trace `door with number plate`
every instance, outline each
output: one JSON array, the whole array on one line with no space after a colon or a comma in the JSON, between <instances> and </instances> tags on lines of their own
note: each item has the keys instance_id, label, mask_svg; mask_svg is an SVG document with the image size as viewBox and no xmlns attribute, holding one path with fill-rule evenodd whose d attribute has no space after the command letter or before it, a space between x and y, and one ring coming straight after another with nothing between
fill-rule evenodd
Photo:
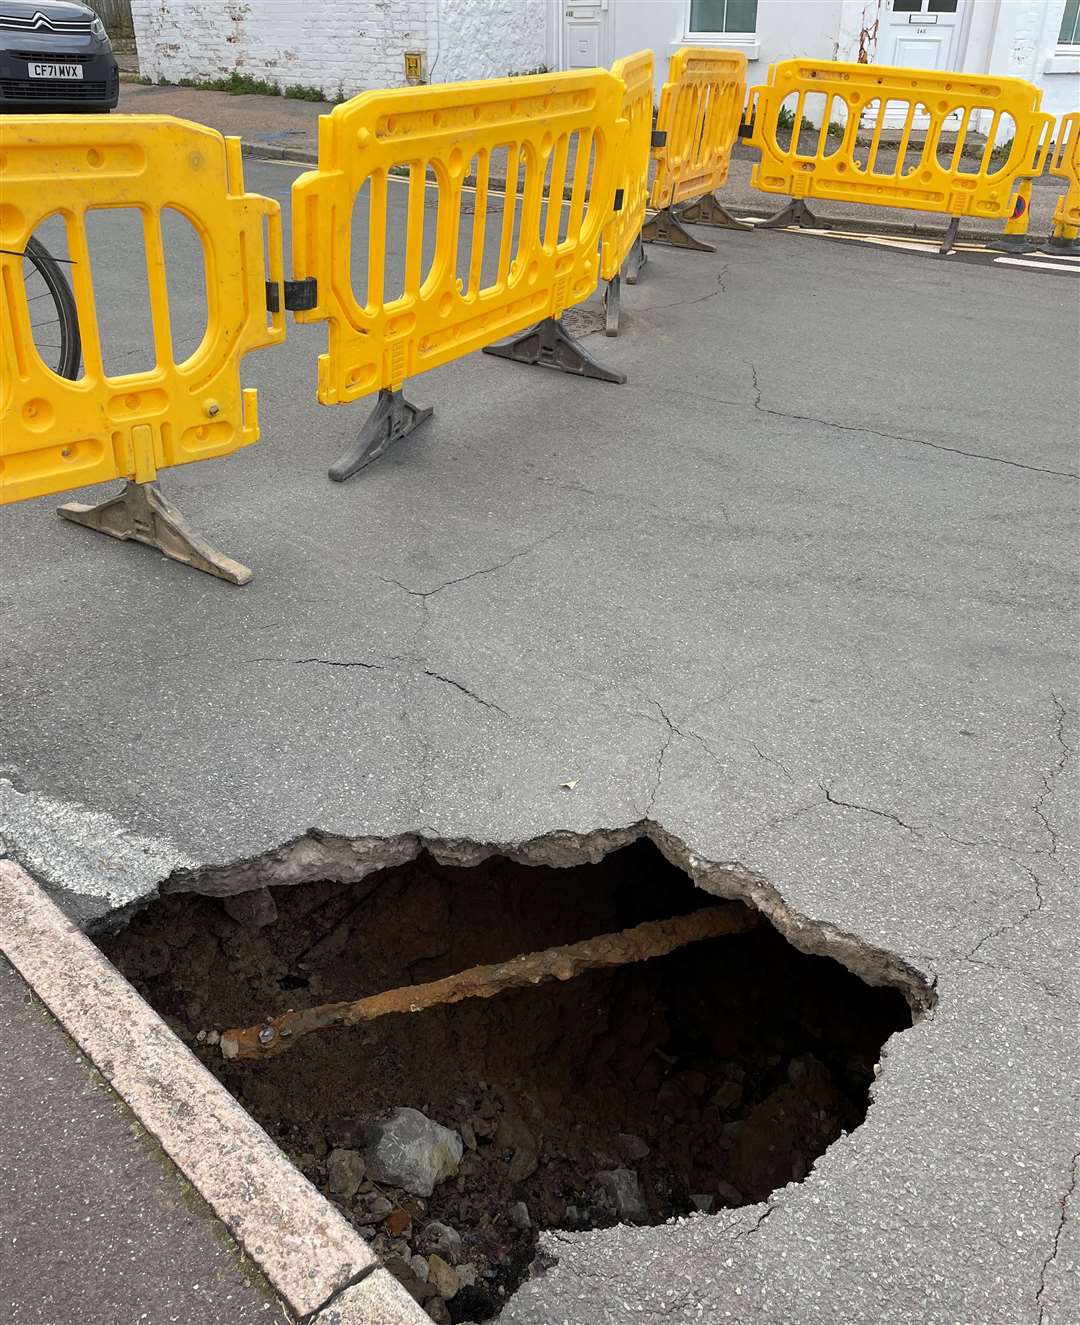
<instances>
[{"instance_id":1,"label":"door with number plate","mask_svg":"<svg viewBox=\"0 0 1080 1325\"><path fill-rule=\"evenodd\" d=\"M892 66L941 70L959 69L962 65L967 0L886 0L877 50L877 62ZM889 108L884 121L885 128L898 128L903 124L906 113ZM946 129L959 128L960 117L957 113L944 121ZM913 127L923 129L928 123L928 116L916 115Z\"/></svg>"},{"instance_id":2,"label":"door with number plate","mask_svg":"<svg viewBox=\"0 0 1080 1325\"><path fill-rule=\"evenodd\" d=\"M565 0L562 7L563 19L562 68L567 69L579 69L610 66L611 61L609 46L609 0L580 0L579 4Z\"/></svg>"},{"instance_id":3,"label":"door with number plate","mask_svg":"<svg viewBox=\"0 0 1080 1325\"><path fill-rule=\"evenodd\" d=\"M960 68L962 63L961 38L967 0L887 0L886 12L883 16L883 32L879 38L877 57L879 63L895 66L948 70Z\"/></svg>"}]
</instances>

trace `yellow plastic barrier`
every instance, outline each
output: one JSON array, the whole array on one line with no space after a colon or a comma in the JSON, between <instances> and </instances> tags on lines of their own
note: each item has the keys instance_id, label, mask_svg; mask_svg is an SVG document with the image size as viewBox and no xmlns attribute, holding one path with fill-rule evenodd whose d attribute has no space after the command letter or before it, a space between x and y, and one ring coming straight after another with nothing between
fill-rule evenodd
<instances>
[{"instance_id":1,"label":"yellow plastic barrier","mask_svg":"<svg viewBox=\"0 0 1080 1325\"><path fill-rule=\"evenodd\" d=\"M1058 122L1057 139L1049 168L1051 174L1068 181L1068 190L1059 198L1054 214L1051 247L1071 250L1075 248L1080 229L1080 111L1062 117Z\"/></svg>"},{"instance_id":2,"label":"yellow plastic barrier","mask_svg":"<svg viewBox=\"0 0 1080 1325\"><path fill-rule=\"evenodd\" d=\"M611 73L599 70L364 92L320 119L318 168L301 176L293 186L293 275L316 282L317 302L297 320L329 323L328 352L319 357L318 400L340 405L379 390L380 398L363 446L330 470L333 478L345 478L422 420L400 395L405 379L452 361L540 320L553 319L591 294L598 284L600 236L613 208L623 86ZM497 264L486 285L482 279L490 180L505 176ZM368 184L366 232L366 300L356 297L352 276L354 199ZM406 215L399 234L404 260L396 266L386 238L392 191L401 189ZM467 196L474 222L466 259L458 256L466 177L475 175L475 193ZM425 209L437 207L433 255L424 252ZM387 298L392 279L401 293ZM543 219L545 181L550 196ZM569 185L568 206L558 205Z\"/></svg>"},{"instance_id":3,"label":"yellow plastic barrier","mask_svg":"<svg viewBox=\"0 0 1080 1325\"><path fill-rule=\"evenodd\" d=\"M648 178L651 152L654 62L652 50L645 50L614 62L611 73L624 84L621 115L626 125L616 184L622 195L620 209L613 212L603 234L601 250L601 276L609 283L605 298L608 334L616 334L618 325L620 275L625 265L628 283L634 284L645 259L640 240L649 189Z\"/></svg>"},{"instance_id":4,"label":"yellow plastic barrier","mask_svg":"<svg viewBox=\"0 0 1080 1325\"><path fill-rule=\"evenodd\" d=\"M791 195L793 203L768 224L813 223L805 199L814 198L939 212L952 217L945 245L950 247L962 216L999 219L1013 215L1019 182L1042 172L1054 118L1041 110L1041 92L1022 79L863 64L793 59L771 65L768 83L751 89L749 106L753 127L749 143L761 155L752 172L752 186L766 192ZM878 165L878 150L893 150L881 141L887 117L901 121L896 164L887 168ZM1013 122L1012 142L1004 162L992 161L998 128ZM990 123L976 159L964 157L965 145L987 115ZM950 118L960 115L954 141L943 142ZM787 148L779 140L782 119L793 126ZM924 137L920 146L912 146L913 133ZM829 131L830 124L844 126L839 134Z\"/></svg>"},{"instance_id":5,"label":"yellow plastic barrier","mask_svg":"<svg viewBox=\"0 0 1080 1325\"><path fill-rule=\"evenodd\" d=\"M740 229L751 228L734 221L712 196L727 180L732 149L738 138L746 92L747 57L741 52L709 48L683 47L671 57L668 80L662 88L656 125L655 170L649 205L658 214L649 221L644 236L647 242L661 242L710 252L713 248L692 238L679 222L685 220ZM691 202L676 215L675 206Z\"/></svg>"},{"instance_id":6,"label":"yellow plastic barrier","mask_svg":"<svg viewBox=\"0 0 1080 1325\"><path fill-rule=\"evenodd\" d=\"M14 502L117 478L148 484L162 468L227 454L258 440L256 391L240 389L239 360L249 350L284 339L284 314L266 314L263 222L268 223L273 281L281 280L280 216L277 201L244 193L240 143L206 127L157 115L5 117L0 136L0 454L0 503ZM104 371L86 227L88 210L136 207L142 215L156 364L150 370L110 377ZM35 346L23 275L23 251L36 226L55 212L64 217L71 260L64 268L72 280L83 344L84 375L73 381L59 376L44 364ZM204 247L209 324L201 344L181 363L174 361L161 223L162 209L173 208L192 224Z\"/></svg>"}]
</instances>

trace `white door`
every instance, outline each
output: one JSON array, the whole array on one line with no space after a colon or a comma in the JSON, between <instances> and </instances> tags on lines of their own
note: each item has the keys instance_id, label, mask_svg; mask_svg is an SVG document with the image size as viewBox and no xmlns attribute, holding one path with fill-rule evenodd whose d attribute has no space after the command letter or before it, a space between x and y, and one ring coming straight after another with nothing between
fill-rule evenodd
<instances>
[{"instance_id":1,"label":"white door","mask_svg":"<svg viewBox=\"0 0 1080 1325\"><path fill-rule=\"evenodd\" d=\"M882 34L878 44L876 62L893 66L947 71L962 68L964 52L966 8L969 0L886 0ZM900 128L905 121L907 106L893 101L886 111L883 128L889 129ZM957 112L944 119L943 129L959 130L962 116ZM924 131L929 126L929 116L919 114L914 117L913 128ZM868 117L868 123L876 122L876 116Z\"/></svg>"},{"instance_id":2,"label":"white door","mask_svg":"<svg viewBox=\"0 0 1080 1325\"><path fill-rule=\"evenodd\" d=\"M608 23L608 0L580 0L576 3L563 0L562 9L563 16L562 65L563 69L582 69L608 65L610 61L608 47L609 38Z\"/></svg>"},{"instance_id":3,"label":"white door","mask_svg":"<svg viewBox=\"0 0 1080 1325\"><path fill-rule=\"evenodd\" d=\"M887 65L945 70L959 69L963 63L962 30L967 0L886 0L882 35L878 42L877 62Z\"/></svg>"}]
</instances>

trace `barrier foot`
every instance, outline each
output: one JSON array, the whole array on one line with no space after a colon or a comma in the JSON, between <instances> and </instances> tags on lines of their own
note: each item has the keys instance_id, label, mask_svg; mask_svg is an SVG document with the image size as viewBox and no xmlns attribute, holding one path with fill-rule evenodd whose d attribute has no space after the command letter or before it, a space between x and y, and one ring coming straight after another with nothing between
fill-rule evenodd
<instances>
[{"instance_id":1,"label":"barrier foot","mask_svg":"<svg viewBox=\"0 0 1080 1325\"><path fill-rule=\"evenodd\" d=\"M679 218L669 206L656 212L654 216L647 220L642 227L641 238L644 243L659 243L695 251L716 252L715 247L697 240L682 225Z\"/></svg>"},{"instance_id":2,"label":"barrier foot","mask_svg":"<svg viewBox=\"0 0 1080 1325\"><path fill-rule=\"evenodd\" d=\"M803 199L792 199L787 206L774 216L756 226L757 229L774 229L792 226L829 229L829 223L822 221L811 211Z\"/></svg>"},{"instance_id":3,"label":"barrier foot","mask_svg":"<svg viewBox=\"0 0 1080 1325\"><path fill-rule=\"evenodd\" d=\"M960 217L951 217L939 250L939 255L944 255L949 253L955 245L959 230L961 219Z\"/></svg>"},{"instance_id":4,"label":"barrier foot","mask_svg":"<svg viewBox=\"0 0 1080 1325\"><path fill-rule=\"evenodd\" d=\"M391 445L408 435L433 414L433 408L419 408L404 398L402 391L384 388L379 391L375 406L365 422L355 443L344 452L328 471L331 480L342 482L383 455Z\"/></svg>"},{"instance_id":5,"label":"barrier foot","mask_svg":"<svg viewBox=\"0 0 1080 1325\"><path fill-rule=\"evenodd\" d=\"M621 299L621 278L618 274L608 282L603 296L605 313L605 335L609 337L617 336L619 328Z\"/></svg>"},{"instance_id":6,"label":"barrier foot","mask_svg":"<svg viewBox=\"0 0 1080 1325\"><path fill-rule=\"evenodd\" d=\"M647 254L642 241L641 231L639 232L623 264L622 274L629 285L636 285L641 271L647 261Z\"/></svg>"},{"instance_id":7,"label":"barrier foot","mask_svg":"<svg viewBox=\"0 0 1080 1325\"><path fill-rule=\"evenodd\" d=\"M592 357L584 348L565 331L560 320L549 317L515 337L484 347L484 353L526 364L543 366L578 375L619 384L625 383L626 375L606 368Z\"/></svg>"},{"instance_id":8,"label":"barrier foot","mask_svg":"<svg viewBox=\"0 0 1080 1325\"><path fill-rule=\"evenodd\" d=\"M1037 246L1033 239L1026 235L1002 235L989 243L988 247L996 251L1014 254L1023 254L1035 252Z\"/></svg>"},{"instance_id":9,"label":"barrier foot","mask_svg":"<svg viewBox=\"0 0 1080 1325\"><path fill-rule=\"evenodd\" d=\"M251 569L218 552L188 526L183 516L162 494L156 482L140 483L126 480L124 490L117 496L92 506L74 502L58 507L58 513L62 518L120 540L134 540L156 548L169 558L240 586L247 584L253 577Z\"/></svg>"},{"instance_id":10,"label":"barrier foot","mask_svg":"<svg viewBox=\"0 0 1080 1325\"><path fill-rule=\"evenodd\" d=\"M710 192L697 199L681 207L676 214L681 221L721 228L748 231L756 228L751 224L737 220L717 200L714 193Z\"/></svg>"},{"instance_id":11,"label":"barrier foot","mask_svg":"<svg viewBox=\"0 0 1080 1325\"><path fill-rule=\"evenodd\" d=\"M1045 252L1073 254L1080 253L1080 238L1071 238L1053 235L1039 247Z\"/></svg>"}]
</instances>

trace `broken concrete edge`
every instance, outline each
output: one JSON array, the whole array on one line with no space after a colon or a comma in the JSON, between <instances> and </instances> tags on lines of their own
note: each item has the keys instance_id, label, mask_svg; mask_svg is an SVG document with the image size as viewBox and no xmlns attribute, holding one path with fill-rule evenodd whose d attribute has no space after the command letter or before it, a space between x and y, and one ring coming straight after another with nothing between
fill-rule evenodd
<instances>
[{"instance_id":1,"label":"broken concrete edge","mask_svg":"<svg viewBox=\"0 0 1080 1325\"><path fill-rule=\"evenodd\" d=\"M722 899L742 902L762 914L785 939L802 952L834 959L869 985L895 987L906 999L916 1021L931 1011L936 1003L935 978L896 953L880 948L830 923L797 913L766 878L736 862L711 862L657 822L646 818L620 828L599 828L587 833L560 829L522 841L506 843L479 842L421 832L349 838L314 830L257 856L227 864L175 869L157 888L161 896L186 891L221 898L265 888L317 882L357 883L373 872L406 864L426 851L441 864L468 868L498 855L520 864L562 868L598 862L613 852L643 839L651 842L670 864L683 871L705 892ZM136 911L154 899L151 895L96 924L95 929L117 930Z\"/></svg>"},{"instance_id":2,"label":"broken concrete edge","mask_svg":"<svg viewBox=\"0 0 1080 1325\"><path fill-rule=\"evenodd\" d=\"M307 1319L381 1272L369 1247L334 1207L297 1170L269 1136L231 1096L25 870L13 861L0 859L0 950L201 1196L299 1319ZM425 1319L411 1298L389 1276L366 1293L353 1293L356 1303L368 1298L378 1303L378 1315L326 1317L346 1325L375 1318L383 1325L416 1325Z\"/></svg>"},{"instance_id":3,"label":"broken concrete edge","mask_svg":"<svg viewBox=\"0 0 1080 1325\"><path fill-rule=\"evenodd\" d=\"M406 1294L409 1314L404 1314L400 1301L403 1291L387 1270L379 1268L359 1283L347 1288L313 1318L313 1325L431 1325L431 1317Z\"/></svg>"}]
</instances>

